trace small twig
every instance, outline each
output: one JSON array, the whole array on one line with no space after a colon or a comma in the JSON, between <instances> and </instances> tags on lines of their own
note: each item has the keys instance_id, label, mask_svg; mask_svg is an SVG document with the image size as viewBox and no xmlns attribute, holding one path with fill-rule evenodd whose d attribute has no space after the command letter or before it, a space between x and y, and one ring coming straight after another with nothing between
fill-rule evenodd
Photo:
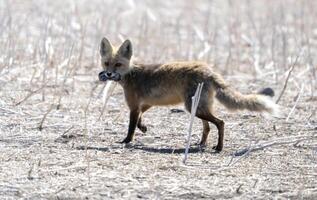
<instances>
[{"instance_id":1,"label":"small twig","mask_svg":"<svg viewBox=\"0 0 317 200\"><path fill-rule=\"evenodd\" d=\"M250 143L250 146L248 148L241 150L238 152L237 152L234 154L233 155L230 161L227 166L227 167L232 166L242 159L243 158L247 156L253 149L253 147ZM234 159L235 156L241 156L235 160Z\"/></svg>"},{"instance_id":2,"label":"small twig","mask_svg":"<svg viewBox=\"0 0 317 200\"><path fill-rule=\"evenodd\" d=\"M84 127L85 143L85 156L87 163L87 172L88 180L88 184L90 184L90 160L88 150L88 137L87 120L87 116L89 109L90 104L93 97L93 94L96 89L97 89L98 85L98 83L94 83L96 84L92 87L89 100L86 107L84 111Z\"/></svg>"},{"instance_id":3,"label":"small twig","mask_svg":"<svg viewBox=\"0 0 317 200\"><path fill-rule=\"evenodd\" d=\"M303 85L302 83L301 88L297 96L296 102L295 103L288 115L286 119L287 122L294 111L298 103L301 96L302 90L303 92L304 84Z\"/></svg>"},{"instance_id":4,"label":"small twig","mask_svg":"<svg viewBox=\"0 0 317 200\"><path fill-rule=\"evenodd\" d=\"M94 91L96 90L99 85L96 81L94 85L92 88L90 93L90 97L88 102L86 106L84 112L86 118L87 112L88 112L91 101L92 100Z\"/></svg>"},{"instance_id":5,"label":"small twig","mask_svg":"<svg viewBox=\"0 0 317 200\"><path fill-rule=\"evenodd\" d=\"M294 63L292 64L290 68L286 79L282 90L277 100L276 99L276 104L278 104L278 103L282 97L285 91L288 84L288 82L292 72L294 69L298 61L301 54L300 52L296 57Z\"/></svg>"},{"instance_id":6,"label":"small twig","mask_svg":"<svg viewBox=\"0 0 317 200\"><path fill-rule=\"evenodd\" d=\"M252 152L259 150L262 150L269 147L278 145L282 145L287 144L296 143L307 140L313 138L311 137L307 138L298 139L294 141L282 141L280 142L274 141L270 143L260 145L257 147L253 148Z\"/></svg>"},{"instance_id":7,"label":"small twig","mask_svg":"<svg viewBox=\"0 0 317 200\"><path fill-rule=\"evenodd\" d=\"M15 106L19 105L35 94L37 93L47 86L47 83L50 81L45 82L40 88L39 88L33 91L30 91L28 95L20 101L19 102L15 104Z\"/></svg>"},{"instance_id":8,"label":"small twig","mask_svg":"<svg viewBox=\"0 0 317 200\"><path fill-rule=\"evenodd\" d=\"M27 176L28 181L29 180L33 180L34 178L32 175L33 170L34 166L34 165L33 163L28 171Z\"/></svg>"},{"instance_id":9,"label":"small twig","mask_svg":"<svg viewBox=\"0 0 317 200\"><path fill-rule=\"evenodd\" d=\"M69 132L70 130L74 128L73 124L72 126L65 131L62 135L63 136Z\"/></svg>"},{"instance_id":10,"label":"small twig","mask_svg":"<svg viewBox=\"0 0 317 200\"><path fill-rule=\"evenodd\" d=\"M54 108L54 104L51 104L50 108L49 108L45 114L44 114L42 119L39 125L38 129L41 131L43 130L43 126L44 122L48 115L53 109Z\"/></svg>"},{"instance_id":11,"label":"small twig","mask_svg":"<svg viewBox=\"0 0 317 200\"><path fill-rule=\"evenodd\" d=\"M61 171L75 170L80 169L85 169L86 165L78 165L76 166L71 166L63 168L58 168L45 170L41 170L42 173L47 173Z\"/></svg>"},{"instance_id":12,"label":"small twig","mask_svg":"<svg viewBox=\"0 0 317 200\"><path fill-rule=\"evenodd\" d=\"M309 121L316 113L317 109L313 110L311 114L309 116L306 121Z\"/></svg>"},{"instance_id":13,"label":"small twig","mask_svg":"<svg viewBox=\"0 0 317 200\"><path fill-rule=\"evenodd\" d=\"M85 116L85 127L84 131L86 140L85 141L85 156L87 163L87 167L86 165L87 169L88 183L89 185L90 183L90 159L88 151L88 133L87 124L86 113Z\"/></svg>"},{"instance_id":14,"label":"small twig","mask_svg":"<svg viewBox=\"0 0 317 200\"><path fill-rule=\"evenodd\" d=\"M69 57L63 61L60 65L60 66L57 67L57 69L60 67L66 66L67 67L65 71L64 78L63 76L63 81L61 86L61 90L57 105L57 109L59 109L61 105L62 95L62 94L64 91L65 85L68 77L70 73L69 74L70 69L69 67L72 57L74 47L74 43L71 47Z\"/></svg>"},{"instance_id":15,"label":"small twig","mask_svg":"<svg viewBox=\"0 0 317 200\"><path fill-rule=\"evenodd\" d=\"M63 90L64 88L66 78L67 78L66 74L65 72L64 82L63 82L61 87L62 89L62 90L59 95L58 100L58 101L57 105L54 105L55 99L55 98L57 95L57 89L55 89L55 92L54 97L55 95L53 102L50 107L44 115L40 123L39 128L40 132L43 128L43 125L45 120L50 112L54 109L55 106L57 110L60 109L61 102Z\"/></svg>"},{"instance_id":16,"label":"small twig","mask_svg":"<svg viewBox=\"0 0 317 200\"><path fill-rule=\"evenodd\" d=\"M243 185L244 184L240 184L236 190L237 195L238 194L242 194L242 192L240 190Z\"/></svg>"},{"instance_id":17,"label":"small twig","mask_svg":"<svg viewBox=\"0 0 317 200\"><path fill-rule=\"evenodd\" d=\"M248 153L260 150L262 150L269 147L274 146L288 144L294 143L297 144L300 142L314 138L314 136L308 136L306 137L290 141L284 141L286 140L278 141L267 142L265 143L259 144L251 148L244 149L240 150L233 155L237 156L243 156Z\"/></svg>"},{"instance_id":18,"label":"small twig","mask_svg":"<svg viewBox=\"0 0 317 200\"><path fill-rule=\"evenodd\" d=\"M33 80L35 77L37 70L37 68L33 68L33 72L30 80L30 85L34 84L33 83Z\"/></svg>"}]
</instances>

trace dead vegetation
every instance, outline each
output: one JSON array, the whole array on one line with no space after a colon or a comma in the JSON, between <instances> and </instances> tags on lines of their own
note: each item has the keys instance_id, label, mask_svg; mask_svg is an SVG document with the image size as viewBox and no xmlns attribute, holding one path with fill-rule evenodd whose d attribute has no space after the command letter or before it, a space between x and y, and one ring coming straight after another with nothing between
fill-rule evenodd
<instances>
[{"instance_id":1,"label":"dead vegetation","mask_svg":"<svg viewBox=\"0 0 317 200\"><path fill-rule=\"evenodd\" d=\"M317 157L316 78L317 12L317 2L301 0L255 1L209 1L205 0L185 1L115 1L109 0L83 1L35 1L1 0L0 5L0 187L0 198L60 199L69 198L109 198L182 199L219 198L268 199L272 198L317 199ZM203 151L195 145L199 140L202 129L199 120L194 121L192 140L186 166L182 162L184 156L186 134L190 117L187 113L169 108L153 108L145 114L145 122L148 126L148 133L137 132L135 141L130 145L125 146L115 143L125 137L129 116L120 87L97 85L97 75L100 70L98 45L103 35L118 43L128 37L133 41L136 59L143 62L162 62L174 60L201 60L213 64L235 88L245 93L270 86L275 90L276 99L281 107L281 115L277 118L268 118L248 112L229 113L222 106L216 105L217 115L225 121L225 145L223 153L217 154L210 147L216 142L216 128L212 131L207 148ZM103 95L106 89L111 96Z\"/></svg>"}]
</instances>

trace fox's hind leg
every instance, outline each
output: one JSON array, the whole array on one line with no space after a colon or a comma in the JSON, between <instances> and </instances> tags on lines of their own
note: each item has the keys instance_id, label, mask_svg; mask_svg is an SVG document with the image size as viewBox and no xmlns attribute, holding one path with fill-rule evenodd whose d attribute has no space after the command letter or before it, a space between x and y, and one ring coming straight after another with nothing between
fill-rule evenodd
<instances>
[{"instance_id":1,"label":"fox's hind leg","mask_svg":"<svg viewBox=\"0 0 317 200\"><path fill-rule=\"evenodd\" d=\"M148 110L148 109L152 107L149 105L143 105L141 108L141 113L139 117L138 124L137 122L137 126L144 134L147 130L147 128L142 122L142 114Z\"/></svg>"},{"instance_id":2,"label":"fox's hind leg","mask_svg":"<svg viewBox=\"0 0 317 200\"><path fill-rule=\"evenodd\" d=\"M212 103L213 103L212 98L212 91L211 91L206 88L204 89L206 90L203 89L197 109L196 114L196 116L202 120L204 129L202 138L201 143L202 144L206 143L208 136L209 131L207 131L209 127L208 122L212 123L217 127L218 131L218 142L216 146L213 148L217 151L221 151L223 149L224 129L224 121L214 116L211 111ZM191 111L192 99L191 99L194 94L194 92L190 93L188 93L188 94L185 98L185 105L186 109L190 112Z\"/></svg>"},{"instance_id":3,"label":"fox's hind leg","mask_svg":"<svg viewBox=\"0 0 317 200\"><path fill-rule=\"evenodd\" d=\"M205 111L200 111L199 109L196 114L197 117L203 120L207 120L214 124L215 124L216 128L217 126L218 132L218 142L216 146L212 148L215 149L217 151L221 151L223 149L224 131L224 121L216 117L209 112L209 110Z\"/></svg>"},{"instance_id":4,"label":"fox's hind leg","mask_svg":"<svg viewBox=\"0 0 317 200\"><path fill-rule=\"evenodd\" d=\"M203 126L203 132L200 144L201 146L205 146L207 141L208 136L210 131L210 127L208 121L204 120L202 120Z\"/></svg>"}]
</instances>

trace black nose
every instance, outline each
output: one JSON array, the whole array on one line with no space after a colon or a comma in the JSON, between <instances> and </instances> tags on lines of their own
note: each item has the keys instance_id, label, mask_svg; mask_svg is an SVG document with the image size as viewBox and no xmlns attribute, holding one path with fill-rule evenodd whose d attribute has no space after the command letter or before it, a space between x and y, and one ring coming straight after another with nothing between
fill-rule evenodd
<instances>
[{"instance_id":1,"label":"black nose","mask_svg":"<svg viewBox=\"0 0 317 200\"><path fill-rule=\"evenodd\" d=\"M107 81L108 78L107 77L105 71L103 71L99 73L99 80L102 81Z\"/></svg>"},{"instance_id":2,"label":"black nose","mask_svg":"<svg viewBox=\"0 0 317 200\"><path fill-rule=\"evenodd\" d=\"M112 73L110 72L106 72L106 75L109 77L111 77Z\"/></svg>"}]
</instances>

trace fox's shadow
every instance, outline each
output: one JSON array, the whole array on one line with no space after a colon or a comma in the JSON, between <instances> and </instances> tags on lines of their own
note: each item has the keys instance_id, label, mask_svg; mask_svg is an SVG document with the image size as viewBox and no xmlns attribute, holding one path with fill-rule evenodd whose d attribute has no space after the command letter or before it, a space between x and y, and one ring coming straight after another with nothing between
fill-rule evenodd
<instances>
[{"instance_id":1,"label":"fox's shadow","mask_svg":"<svg viewBox=\"0 0 317 200\"><path fill-rule=\"evenodd\" d=\"M170 154L183 154L185 152L185 148L180 148L162 147L150 147L148 146L138 145L131 148L152 153ZM204 149L196 146L189 148L189 153L200 153L204 152Z\"/></svg>"},{"instance_id":2,"label":"fox's shadow","mask_svg":"<svg viewBox=\"0 0 317 200\"><path fill-rule=\"evenodd\" d=\"M139 150L151 153L170 154L181 154L185 152L185 148L181 148L163 147L151 147L143 145L137 144L133 145L131 144L127 144L129 145L113 146L107 147L83 146L79 146L75 148L78 150L94 150L106 152L111 152L112 150L123 149L132 149ZM205 152L205 149L198 146L193 146L189 148L189 153L201 153Z\"/></svg>"}]
</instances>

